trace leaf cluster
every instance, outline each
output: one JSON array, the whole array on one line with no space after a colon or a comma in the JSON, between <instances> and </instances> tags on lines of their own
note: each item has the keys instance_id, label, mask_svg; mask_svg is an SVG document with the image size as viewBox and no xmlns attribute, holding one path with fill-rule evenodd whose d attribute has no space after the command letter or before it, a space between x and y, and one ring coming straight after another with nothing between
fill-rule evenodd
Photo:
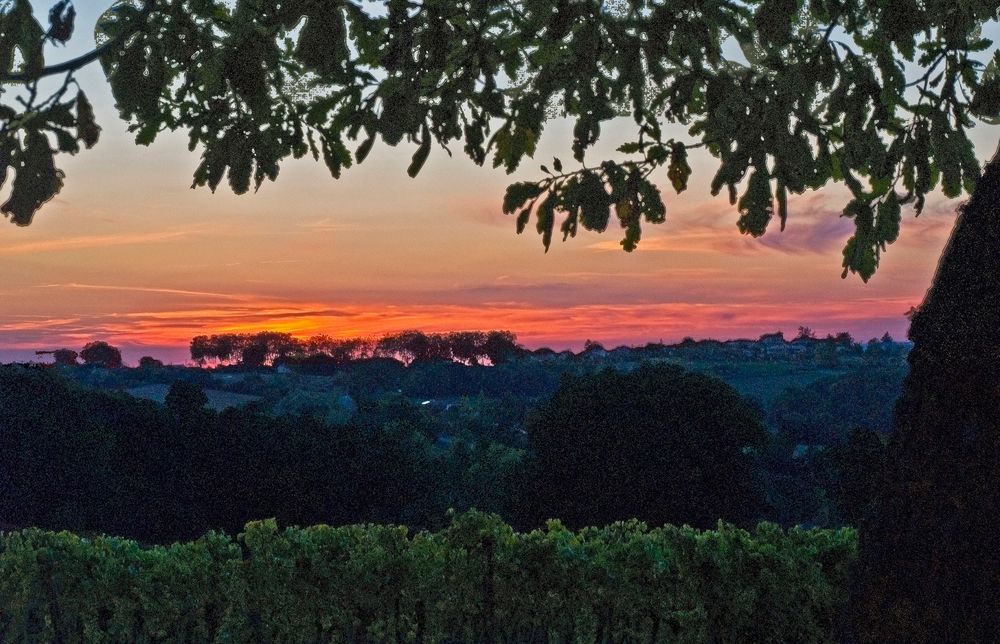
<instances>
[{"instance_id":1,"label":"leaf cluster","mask_svg":"<svg viewBox=\"0 0 1000 644\"><path fill-rule=\"evenodd\" d=\"M310 155L325 162L334 178L368 156L377 143L414 146L408 174L415 177L438 146L451 155L457 146L476 164L490 163L512 174L534 153L547 121L560 116L571 120L573 169L556 168L538 181L521 181L510 188L503 205L522 231L533 214L545 248L550 246L558 214L564 240L579 229L604 231L612 208L625 231L623 249L635 249L643 224L664 221L660 183L684 190L691 174L686 152L699 146L719 160L710 188L714 195L726 189L742 233L760 237L776 217L784 228L792 195L842 181L852 194L843 213L857 228L844 249L843 270L870 279L887 247L897 238L901 207L910 203L919 215L928 194L939 187L949 198L972 190L981 171L968 134L976 120L1000 122L999 54L980 28L998 15L995 3L978 0L727 0L696 5L658 0L604 1L386 0L379 9L352 0L118 0L103 17L97 30L108 46L99 52L120 113L142 144L149 145L162 130L184 130L201 156L193 184L216 189L224 179L237 194L277 177L282 160ZM42 41L62 42L73 26L72 7L64 0L55 5L47 32L31 16L27 0L15 0L0 22L0 72L22 79L28 89L43 70ZM10 165L24 168L39 188L16 203L16 221L23 223L62 183L40 138L8 133L4 149L32 149ZM624 114L634 121L637 137L618 146L622 158L587 164L586 157L609 121ZM690 140L663 136L666 125L685 127ZM736 42L744 56L733 56L726 43ZM23 60L21 70L12 70L15 49ZM8 124L21 116L5 113Z\"/></svg>"},{"instance_id":2,"label":"leaf cluster","mask_svg":"<svg viewBox=\"0 0 1000 644\"><path fill-rule=\"evenodd\" d=\"M40 98L37 79L28 83L26 95L18 97L14 104L0 102L0 188L4 185L13 171L14 177L9 197L0 207L0 211L20 227L30 224L36 211L62 189L64 173L55 166L55 154L60 153L76 154L83 147L89 148L97 143L100 131L89 100L69 74L61 85L45 99ZM38 75L44 66L43 42L65 43L72 35L75 11L69 2L62 0L51 9L49 30L44 30L34 17L28 0L14 0L0 16L0 74L10 74L17 64L19 73L28 78ZM7 88L0 88L0 100L7 92Z\"/></svg>"}]
</instances>

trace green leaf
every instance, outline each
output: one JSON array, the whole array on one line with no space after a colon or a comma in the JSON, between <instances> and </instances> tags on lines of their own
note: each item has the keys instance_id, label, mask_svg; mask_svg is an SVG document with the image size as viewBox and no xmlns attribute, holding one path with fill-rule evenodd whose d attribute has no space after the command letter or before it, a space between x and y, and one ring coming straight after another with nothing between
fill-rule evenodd
<instances>
[{"instance_id":1,"label":"green leaf","mask_svg":"<svg viewBox=\"0 0 1000 644\"><path fill-rule=\"evenodd\" d=\"M641 227L638 219L637 219L630 222L626 227L625 236L620 242L623 248L627 252L631 252L636 249L641 237Z\"/></svg>"},{"instance_id":2,"label":"green leaf","mask_svg":"<svg viewBox=\"0 0 1000 644\"><path fill-rule=\"evenodd\" d=\"M617 151L626 154L634 154L642 151L643 147L643 144L636 142L630 142L622 145L617 148Z\"/></svg>"},{"instance_id":3,"label":"green leaf","mask_svg":"<svg viewBox=\"0 0 1000 644\"><path fill-rule=\"evenodd\" d=\"M901 220L901 205L898 197L894 192L890 192L882 201L878 207L875 228L875 236L876 242L883 245L895 242L899 235Z\"/></svg>"},{"instance_id":4,"label":"green leaf","mask_svg":"<svg viewBox=\"0 0 1000 644\"><path fill-rule=\"evenodd\" d=\"M205 149L202 155L202 160L195 172L192 187L207 185L214 192L224 176L226 168L229 162L229 150L233 137L228 133L221 139L206 140Z\"/></svg>"},{"instance_id":5,"label":"green leaf","mask_svg":"<svg viewBox=\"0 0 1000 644\"><path fill-rule=\"evenodd\" d=\"M0 54L0 63L5 71L10 69L13 62L13 47L19 49L24 62L22 71L29 76L37 75L44 67L44 61L43 50L45 31L34 17L31 5L28 0L15 0L14 5L7 14L3 16L3 27L4 35L10 38Z\"/></svg>"},{"instance_id":6,"label":"green leaf","mask_svg":"<svg viewBox=\"0 0 1000 644\"><path fill-rule=\"evenodd\" d=\"M516 228L517 234L521 234L526 226L529 220L531 211L530 207L523 209L518 215L516 221Z\"/></svg>"},{"instance_id":7,"label":"green leaf","mask_svg":"<svg viewBox=\"0 0 1000 644\"><path fill-rule=\"evenodd\" d=\"M844 216L854 219L856 229L855 233L848 241L843 251L843 267L842 278L846 278L848 272L857 273L864 282L868 281L875 272L879 261L876 252L877 246L875 240L874 215L870 204L860 199L853 199L844 210Z\"/></svg>"},{"instance_id":8,"label":"green leaf","mask_svg":"<svg viewBox=\"0 0 1000 644\"><path fill-rule=\"evenodd\" d=\"M666 218L666 207L662 200L661 193L649 180L642 179L639 185L639 194L642 200L641 205L642 210L645 221L652 223L663 223Z\"/></svg>"},{"instance_id":9,"label":"green leaf","mask_svg":"<svg viewBox=\"0 0 1000 644\"><path fill-rule=\"evenodd\" d=\"M30 224L36 211L62 189L64 173L55 167L53 155L46 135L36 130L30 130L25 139L25 146L15 158L14 166L16 174L11 193L8 199L0 208L0 212L10 216L12 222L20 226L26 226Z\"/></svg>"},{"instance_id":10,"label":"green leaf","mask_svg":"<svg viewBox=\"0 0 1000 644\"><path fill-rule=\"evenodd\" d=\"M79 146L75 137L69 132L60 128L56 128L51 131L55 134L59 151L71 154L76 154L79 150Z\"/></svg>"},{"instance_id":11,"label":"green leaf","mask_svg":"<svg viewBox=\"0 0 1000 644\"><path fill-rule=\"evenodd\" d=\"M144 146L149 146L154 142L159 130L159 124L156 122L148 122L139 128L135 140L136 144Z\"/></svg>"},{"instance_id":12,"label":"green leaf","mask_svg":"<svg viewBox=\"0 0 1000 644\"><path fill-rule=\"evenodd\" d=\"M89 149L95 145L98 141L101 129L96 122L92 106L82 90L78 92L76 100L76 120L77 138L84 143L85 147Z\"/></svg>"},{"instance_id":13,"label":"green leaf","mask_svg":"<svg viewBox=\"0 0 1000 644\"><path fill-rule=\"evenodd\" d=\"M763 235L773 215L773 202L770 181L766 172L756 168L750 176L747 189L739 201L738 208L741 214L737 224L741 233L750 235L755 238Z\"/></svg>"},{"instance_id":14,"label":"green leaf","mask_svg":"<svg viewBox=\"0 0 1000 644\"><path fill-rule=\"evenodd\" d=\"M256 164L254 177L255 185L255 191L259 190L265 178L275 181L279 173L279 166L278 162L281 156L280 147L273 134L269 131L261 135L254 148Z\"/></svg>"},{"instance_id":15,"label":"green leaf","mask_svg":"<svg viewBox=\"0 0 1000 644\"><path fill-rule=\"evenodd\" d=\"M999 51L991 60L983 72L981 82L975 92L969 107L971 113L984 120L1000 118L1000 77L998 61L1000 57Z\"/></svg>"},{"instance_id":16,"label":"green leaf","mask_svg":"<svg viewBox=\"0 0 1000 644\"><path fill-rule=\"evenodd\" d=\"M274 50L276 46L273 39L265 38L255 30L233 30L221 56L223 73L234 93L249 106L252 112L263 113L271 108L271 94L268 75L268 59L275 55ZM149 60L151 79L157 77L152 73L153 65L162 60L152 55Z\"/></svg>"},{"instance_id":17,"label":"green leaf","mask_svg":"<svg viewBox=\"0 0 1000 644\"><path fill-rule=\"evenodd\" d=\"M687 187L687 183L692 171L687 161L687 152L683 144L676 144L671 148L670 161L668 167L668 176L674 189L678 194L684 191Z\"/></svg>"},{"instance_id":18,"label":"green leaf","mask_svg":"<svg viewBox=\"0 0 1000 644\"><path fill-rule=\"evenodd\" d=\"M431 148L432 137L425 123L423 130L421 141L418 148L414 154L406 173L412 178L415 178L428 158Z\"/></svg>"},{"instance_id":19,"label":"green leaf","mask_svg":"<svg viewBox=\"0 0 1000 644\"><path fill-rule=\"evenodd\" d=\"M603 182L596 173L588 171L581 175L577 190L578 204L581 210L581 222L585 229L602 233L607 227L610 217L610 207L611 203Z\"/></svg>"},{"instance_id":20,"label":"green leaf","mask_svg":"<svg viewBox=\"0 0 1000 644\"><path fill-rule=\"evenodd\" d=\"M352 158L349 151L340 139L330 135L324 135L321 140L322 152L324 160L332 176L336 179L340 178L342 169L351 167L352 162Z\"/></svg>"},{"instance_id":21,"label":"green leaf","mask_svg":"<svg viewBox=\"0 0 1000 644\"><path fill-rule=\"evenodd\" d=\"M146 73L145 49L142 42L136 41L118 55L114 69L109 75L109 83L118 108L123 119L131 120L133 115L150 113L151 101L155 103L155 96L151 96L151 91Z\"/></svg>"},{"instance_id":22,"label":"green leaf","mask_svg":"<svg viewBox=\"0 0 1000 644\"><path fill-rule=\"evenodd\" d=\"M537 134L532 130L517 124L508 124L497 132L492 141L495 151L493 167L505 166L505 170L509 174L514 172L525 155L532 157L535 151L537 142Z\"/></svg>"},{"instance_id":23,"label":"green leaf","mask_svg":"<svg viewBox=\"0 0 1000 644\"><path fill-rule=\"evenodd\" d=\"M244 194L249 191L253 166L253 153L251 148L246 145L236 145L231 147L233 153L229 160L228 183L235 194L240 195Z\"/></svg>"},{"instance_id":24,"label":"green leaf","mask_svg":"<svg viewBox=\"0 0 1000 644\"><path fill-rule=\"evenodd\" d=\"M615 203L615 212L622 226L625 227L633 220L636 209L631 198L624 198Z\"/></svg>"},{"instance_id":25,"label":"green leaf","mask_svg":"<svg viewBox=\"0 0 1000 644\"><path fill-rule=\"evenodd\" d=\"M536 229L538 233L542 235L542 242L547 252L550 247L554 224L555 194L550 191L548 195L539 206L536 213Z\"/></svg>"},{"instance_id":26,"label":"green leaf","mask_svg":"<svg viewBox=\"0 0 1000 644\"><path fill-rule=\"evenodd\" d=\"M784 231L787 219L787 189L785 183L780 178L777 183L776 197L778 204L778 213L780 224L780 230Z\"/></svg>"},{"instance_id":27,"label":"green leaf","mask_svg":"<svg viewBox=\"0 0 1000 644\"><path fill-rule=\"evenodd\" d=\"M49 16L50 25L47 36L56 42L64 44L69 40L73 32L76 12L74 7L69 2L69 0L60 0L50 9Z\"/></svg>"},{"instance_id":28,"label":"green leaf","mask_svg":"<svg viewBox=\"0 0 1000 644\"><path fill-rule=\"evenodd\" d=\"M503 207L504 214L512 214L526 202L536 198L541 194L544 189L544 184L529 182L521 182L512 184L508 187L504 198Z\"/></svg>"},{"instance_id":29,"label":"green leaf","mask_svg":"<svg viewBox=\"0 0 1000 644\"><path fill-rule=\"evenodd\" d=\"M355 154L356 160L359 164L363 162L370 152L375 141L375 137L374 135L362 142L362 143L358 148Z\"/></svg>"}]
</instances>

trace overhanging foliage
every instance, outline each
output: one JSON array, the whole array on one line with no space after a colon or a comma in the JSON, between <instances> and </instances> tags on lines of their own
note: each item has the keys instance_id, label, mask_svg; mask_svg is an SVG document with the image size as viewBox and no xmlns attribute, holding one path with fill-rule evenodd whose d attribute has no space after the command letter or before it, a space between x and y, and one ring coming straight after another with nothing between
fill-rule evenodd
<instances>
[{"instance_id":1,"label":"overhanging foliage","mask_svg":"<svg viewBox=\"0 0 1000 644\"><path fill-rule=\"evenodd\" d=\"M564 239L583 229L605 231L612 210L624 231L623 249L635 249L644 224L664 222L666 210L657 182L683 192L691 174L687 150L704 146L720 163L710 185L713 195L725 189L739 212L739 230L756 237L776 218L784 228L789 195L843 181L853 195L843 212L857 227L844 249L843 268L867 280L898 233L902 206L912 203L919 215L928 193L939 187L950 198L972 190L981 171L968 136L974 116L992 123L1000 118L1000 78L993 41L982 37L982 24L998 17L996 3L983 0L763 0L696 3L661 0L474 0L387 0L379 5L344 0L122 0L113 4L98 25L99 54L120 113L143 146L163 131L183 130L202 155L193 183L215 190L225 179L237 194L276 178L283 159L308 155L323 160L334 177L366 157L377 142L415 145L408 173L415 177L436 146L513 173L534 152L546 123L556 116L573 119L572 165L555 159L540 180L514 183L504 199L504 212L516 214L519 233L533 217L546 249L558 227ZM0 19L0 75L20 83L18 100L1 107L0 166L16 172L12 196L0 209L22 226L63 186L54 156L94 145L99 130L83 91L68 93L79 64L44 67L43 42L65 42L74 26L71 2L63 0L53 8L47 31L32 16L28 0L13 0ZM586 156L609 120L624 114L634 121L636 136L619 144L619 158L595 162ZM63 88L44 100L37 93L39 77L64 72ZM668 123L687 127L686 138L665 135Z\"/></svg>"}]
</instances>

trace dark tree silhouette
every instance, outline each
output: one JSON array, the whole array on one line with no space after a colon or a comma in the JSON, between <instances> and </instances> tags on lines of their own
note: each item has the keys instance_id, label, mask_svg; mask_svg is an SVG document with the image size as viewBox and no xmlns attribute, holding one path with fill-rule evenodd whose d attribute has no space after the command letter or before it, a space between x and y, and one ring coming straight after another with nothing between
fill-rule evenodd
<instances>
[{"instance_id":1,"label":"dark tree silhouette","mask_svg":"<svg viewBox=\"0 0 1000 644\"><path fill-rule=\"evenodd\" d=\"M118 368L122 366L122 359L120 350L103 341L96 341L86 344L80 352L79 356L87 365L96 365L108 368Z\"/></svg>"},{"instance_id":2,"label":"dark tree silhouette","mask_svg":"<svg viewBox=\"0 0 1000 644\"><path fill-rule=\"evenodd\" d=\"M600 525L635 517L656 526L668 522L710 527L720 518L736 522L755 521L761 514L764 494L753 477L753 450L766 442L766 431L757 412L730 386L713 377L692 373L673 365L643 366L628 374L611 370L567 379L527 423L530 442L536 453L536 475L530 487L537 503L536 521L557 517L571 526Z\"/></svg>"},{"instance_id":3,"label":"dark tree silhouette","mask_svg":"<svg viewBox=\"0 0 1000 644\"><path fill-rule=\"evenodd\" d=\"M924 302L912 316L909 338L915 343L908 357L910 371L897 410L897 429L890 442L886 485L876 507L861 529L863 578L858 613L865 640L888 642L982 642L994 640L1000 629L1000 534L995 523L1000 514L1000 350L995 338L1000 318L1000 153L988 165L972 199L964 205Z\"/></svg>"},{"instance_id":4,"label":"dark tree silhouette","mask_svg":"<svg viewBox=\"0 0 1000 644\"><path fill-rule=\"evenodd\" d=\"M150 356L144 356L139 359L138 367L146 369L149 368L158 368L163 366L163 362L157 359Z\"/></svg>"}]
</instances>

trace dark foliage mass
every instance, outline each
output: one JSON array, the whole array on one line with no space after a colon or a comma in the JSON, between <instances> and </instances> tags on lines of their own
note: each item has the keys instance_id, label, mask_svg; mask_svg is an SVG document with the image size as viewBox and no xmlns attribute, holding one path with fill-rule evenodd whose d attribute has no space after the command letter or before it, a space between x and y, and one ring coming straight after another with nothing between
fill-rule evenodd
<instances>
[{"instance_id":1,"label":"dark foliage mass","mask_svg":"<svg viewBox=\"0 0 1000 644\"><path fill-rule=\"evenodd\" d=\"M5 367L0 372L0 523L120 534L153 541L193 536L211 528L238 530L246 520L275 516L285 523L392 521L418 527L442 525L447 508L477 508L498 513L525 530L555 516L577 526L628 518L711 526L718 517L746 524L759 520L826 526L853 524L868 505L884 453L881 440L872 431L833 434L828 446L812 444L807 451L785 432L764 433L762 410L717 379L672 365L620 366L618 371L599 372L611 359L590 353L555 361L547 354L488 367L445 361L413 361L409 366L390 358L361 359L336 366L298 365L299 374L231 367L220 371L157 365L149 359L138 369L107 369L91 366L44 368ZM787 392L783 399L800 408L829 391L853 390L854 373ZM257 398L250 406L218 412L206 408L206 389L218 396L220 387ZM118 389L170 385L162 405L118 393ZM841 413L850 406L846 397L822 413ZM749 371L782 366L766 362L745 365Z\"/></svg>"},{"instance_id":2,"label":"dark foliage mass","mask_svg":"<svg viewBox=\"0 0 1000 644\"><path fill-rule=\"evenodd\" d=\"M102 366L108 368L117 368L122 366L122 357L119 349L103 341L94 341L84 346L79 355L85 364Z\"/></svg>"},{"instance_id":3,"label":"dark foliage mass","mask_svg":"<svg viewBox=\"0 0 1000 644\"><path fill-rule=\"evenodd\" d=\"M592 375L566 379L549 402L541 406L528 422L528 433L537 459L533 490L539 516L558 517L571 526L593 525L634 518L654 524L672 523L711 526L720 518L745 524L758 518L763 511L763 494L754 480L753 452L762 448L768 439L761 417L735 390L716 378L684 371L674 365L644 366L629 374L608 370Z\"/></svg>"},{"instance_id":4,"label":"dark foliage mass","mask_svg":"<svg viewBox=\"0 0 1000 644\"><path fill-rule=\"evenodd\" d=\"M897 430L891 440L884 489L862 532L862 562L868 572L862 581L857 613L862 633L873 641L896 642L995 641L1000 624L1000 534L995 527L1000 511L1000 349L996 336L1000 321L1000 154L989 163L972 199L962 207L955 229L939 264L933 287L913 317L909 336L915 345L908 358L910 369L898 408Z\"/></svg>"},{"instance_id":5,"label":"dark foliage mass","mask_svg":"<svg viewBox=\"0 0 1000 644\"><path fill-rule=\"evenodd\" d=\"M164 406L127 396L81 389L47 371L5 367L0 370L0 518L7 525L26 525L117 534L154 542L193 537L213 528L236 532L250 519L274 516L286 524L347 523L362 521L397 521L426 526L434 516L440 521L449 505L470 506L452 494L450 484L460 485L466 469L473 468L502 489L518 467L517 451L486 444L463 455L465 468L451 475L451 455L430 453L414 425L397 422L364 429L359 426L332 427L307 416L271 416L249 408L215 412L203 408L204 394L193 384L175 383Z\"/></svg>"},{"instance_id":6,"label":"dark foliage mass","mask_svg":"<svg viewBox=\"0 0 1000 644\"><path fill-rule=\"evenodd\" d=\"M869 365L845 375L825 378L803 387L792 387L777 396L772 405L770 419L773 426L794 443L813 445L830 445L840 443L846 439L850 430L859 427L866 427L884 434L890 433L893 428L893 408L901 393L905 371L903 367Z\"/></svg>"}]
</instances>

